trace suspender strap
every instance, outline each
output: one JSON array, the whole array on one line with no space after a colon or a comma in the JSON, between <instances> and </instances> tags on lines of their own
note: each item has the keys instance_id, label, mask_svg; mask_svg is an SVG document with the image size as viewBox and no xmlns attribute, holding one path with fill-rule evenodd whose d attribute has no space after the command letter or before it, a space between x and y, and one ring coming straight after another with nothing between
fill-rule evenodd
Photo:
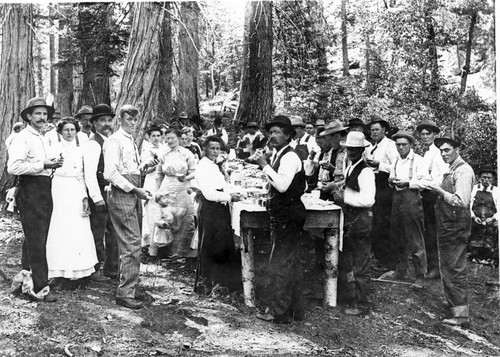
<instances>
[{"instance_id":1,"label":"suspender strap","mask_svg":"<svg viewBox=\"0 0 500 357\"><path fill-rule=\"evenodd\" d=\"M413 171L414 159L414 155L410 161L409 176L409 181L411 181L413 176ZM397 166L399 159L399 157L397 157L394 168L395 178L397 178Z\"/></svg>"}]
</instances>

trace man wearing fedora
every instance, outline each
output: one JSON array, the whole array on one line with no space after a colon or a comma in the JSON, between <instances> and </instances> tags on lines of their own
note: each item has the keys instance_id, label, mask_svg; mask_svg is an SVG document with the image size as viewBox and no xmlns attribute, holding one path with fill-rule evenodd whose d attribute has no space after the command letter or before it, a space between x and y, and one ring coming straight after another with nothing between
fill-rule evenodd
<instances>
[{"instance_id":1,"label":"man wearing fedora","mask_svg":"<svg viewBox=\"0 0 500 357\"><path fill-rule=\"evenodd\" d=\"M293 127L296 133L295 138L291 141L291 146L303 161L306 160L311 152L314 152L314 159L317 161L320 151L315 139L312 135L306 133L305 128L306 124L300 116L291 116L290 119Z\"/></svg>"},{"instance_id":2,"label":"man wearing fedora","mask_svg":"<svg viewBox=\"0 0 500 357\"><path fill-rule=\"evenodd\" d=\"M375 202L375 176L373 172L363 159L363 154L368 143L362 132L348 132L347 139L339 144L347 149L348 158L351 164L346 168L345 186L334 191L333 196L334 201L342 207L344 214L344 245L342 253L342 258L339 262L341 271L346 271L349 294L351 298L350 306L344 310L344 314L355 316L367 315L370 311L372 306L370 298L370 268L372 217L372 207Z\"/></svg>"},{"instance_id":3,"label":"man wearing fedora","mask_svg":"<svg viewBox=\"0 0 500 357\"><path fill-rule=\"evenodd\" d=\"M426 187L430 178L424 164L423 158L412 150L415 140L411 134L404 130L400 130L392 136L395 141L398 152L398 156L390 171L389 184L393 189L392 200L391 233L392 246L395 250L396 265L395 279L405 279L408 273L408 259L411 255L416 279L411 288L422 289L424 276L427 271L427 262L424 239L424 216L420 193L421 187Z\"/></svg>"},{"instance_id":4,"label":"man wearing fedora","mask_svg":"<svg viewBox=\"0 0 500 357\"><path fill-rule=\"evenodd\" d=\"M375 204L373 207L373 219L372 242L374 255L378 262L377 269L382 270L389 270L395 267L395 260L393 248L391 247L390 232L392 204L392 190L389 186L388 181L390 171L396 160L398 153L394 142L387 137L390 128L390 124L377 114L372 114L369 126L371 138L374 146L365 158L366 163L374 170L376 182L376 193Z\"/></svg>"},{"instance_id":5,"label":"man wearing fedora","mask_svg":"<svg viewBox=\"0 0 500 357\"><path fill-rule=\"evenodd\" d=\"M92 130L92 125L91 120L93 113L92 107L88 105L83 105L80 109L74 116L74 118L78 120L80 124L81 128L81 132L89 137L92 133L91 128Z\"/></svg>"},{"instance_id":6,"label":"man wearing fedora","mask_svg":"<svg viewBox=\"0 0 500 357\"><path fill-rule=\"evenodd\" d=\"M33 282L33 296L47 302L53 302L57 300L48 287L48 270L46 256L46 242L53 206L51 191L51 175L54 170L62 166L64 158L48 158L48 143L41 133L48 120L54 113L54 108L46 104L45 98L33 98L28 101L27 107L21 113L21 118L29 124L12 140L9 149L9 157L7 167L8 172L13 175L19 176L19 189L16 199L20 212L20 216L25 236L22 249L22 270L31 270Z\"/></svg>"},{"instance_id":7,"label":"man wearing fedora","mask_svg":"<svg viewBox=\"0 0 500 357\"><path fill-rule=\"evenodd\" d=\"M136 286L138 282L140 266L141 244L141 235L142 205L141 201L151 198L151 193L140 187L142 167L147 169L148 165L141 165L139 153L133 137L138 120L139 111L135 106L127 104L122 106L119 112L120 128L104 142L104 179L111 183L111 189L108 196L108 208L113 225L117 232L119 259L119 283L116 293L116 304L133 309L139 309L143 307L143 303L135 299ZM159 160L155 160L155 166Z\"/></svg>"},{"instance_id":8,"label":"man wearing fedora","mask_svg":"<svg viewBox=\"0 0 500 357\"><path fill-rule=\"evenodd\" d=\"M440 149L441 155L445 163L449 164L449 170L444 175L441 185L431 182L428 187L439 195L435 206L439 262L441 277L447 302L451 308L452 317L443 321L443 323L454 325L463 325L468 323L469 319L468 285L467 278L467 244L471 231L471 217L470 208L471 194L474 183L474 173L472 169L460 156L460 151L465 147L461 142L460 138L451 134L435 139L436 146Z\"/></svg>"},{"instance_id":9,"label":"man wearing fedora","mask_svg":"<svg viewBox=\"0 0 500 357\"><path fill-rule=\"evenodd\" d=\"M103 149L104 143L112 133L115 115L107 104L99 104L92 110L89 111L93 113L90 120L94 127L94 133L90 135L89 139L85 145L83 153L84 161L84 170L85 182L88 190L90 213L90 222L95 244L98 259L98 263L95 268L96 272L90 277L96 281L106 281L107 277L116 278L118 274L118 257L117 234L109 216L107 201L107 190L109 190L109 183L104 177L104 160Z\"/></svg>"},{"instance_id":10,"label":"man wearing fedora","mask_svg":"<svg viewBox=\"0 0 500 357\"><path fill-rule=\"evenodd\" d=\"M265 276L269 286L264 287L269 295L271 314L264 319L273 319L276 323L286 323L303 318L304 311L302 289L303 270L300 259L301 251L302 232L306 216L306 211L301 199L305 189L305 176L302 161L290 145L291 140L295 135L295 130L289 118L280 114L273 118L271 122L266 124L265 128L269 135L269 144L274 148L270 163L267 162L267 156L258 150L255 155L255 159L266 175L270 186L268 210L271 222L272 247L269 262L265 269ZM261 318L265 317L257 315Z\"/></svg>"},{"instance_id":11,"label":"man wearing fedora","mask_svg":"<svg viewBox=\"0 0 500 357\"><path fill-rule=\"evenodd\" d=\"M436 219L434 207L437 199L437 195L426 187L422 187L421 194L424 213L424 221L425 227L424 234L425 246L427 258L428 270L425 278L432 279L439 278L439 269L438 254L436 232ZM448 170L448 165L442 159L439 149L435 146L434 142L440 131L440 130L434 121L425 118L417 127L424 152L423 158L425 167L427 168L431 180L437 184L441 184L443 176Z\"/></svg>"},{"instance_id":12,"label":"man wearing fedora","mask_svg":"<svg viewBox=\"0 0 500 357\"><path fill-rule=\"evenodd\" d=\"M499 188L493 185L493 180L496 176L496 172L491 165L485 165L480 167L478 171L479 181L473 188L471 196L471 213L472 221L471 240L469 243L469 252L475 254L477 253L481 259L490 258L496 259L498 264L498 224L500 193Z\"/></svg>"}]
</instances>

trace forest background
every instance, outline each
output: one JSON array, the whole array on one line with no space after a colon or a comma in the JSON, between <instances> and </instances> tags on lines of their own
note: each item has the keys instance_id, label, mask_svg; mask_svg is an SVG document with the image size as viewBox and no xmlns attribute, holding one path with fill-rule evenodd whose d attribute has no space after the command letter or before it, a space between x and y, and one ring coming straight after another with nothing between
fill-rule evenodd
<instances>
[{"instance_id":1,"label":"forest background","mask_svg":"<svg viewBox=\"0 0 500 357\"><path fill-rule=\"evenodd\" d=\"M475 169L484 164L497 165L497 140L495 78L495 29L493 0L302 0L272 2L212 1L69 3L34 3L0 4L2 24L0 64L0 188L3 193L11 180L5 169L7 156L4 142L30 97L39 96L47 98L63 116L73 115L82 105L109 104L115 109L128 102L139 106L142 114L136 135L138 142L142 141L144 129L150 122L169 122L182 111L203 116L208 124L217 113L225 116L225 124L234 134L236 125L256 120L261 126L277 112L301 115L306 121L361 118L367 122L371 114L380 114L394 126L414 132L417 124L424 119L434 120L441 128L459 134L468 147L463 156Z\"/></svg>"}]
</instances>

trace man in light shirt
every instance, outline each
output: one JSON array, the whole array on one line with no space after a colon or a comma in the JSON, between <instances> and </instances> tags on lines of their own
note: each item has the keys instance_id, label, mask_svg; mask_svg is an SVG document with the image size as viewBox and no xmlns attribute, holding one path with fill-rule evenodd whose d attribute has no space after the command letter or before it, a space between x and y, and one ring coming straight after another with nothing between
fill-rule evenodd
<instances>
[{"instance_id":1,"label":"man in light shirt","mask_svg":"<svg viewBox=\"0 0 500 357\"><path fill-rule=\"evenodd\" d=\"M273 240L270 261L265 270L266 280L270 282L266 289L270 294L271 319L278 323L289 323L293 320L299 320L303 318L304 311L302 289L303 270L300 260L301 250L302 232L306 216L306 211L301 199L305 189L305 176L301 160L289 143L296 134L288 116L277 115L265 127L269 134L269 143L273 148L273 153L269 164L265 154L257 150L255 159L266 175L270 185L268 210L271 221L271 233Z\"/></svg>"},{"instance_id":2,"label":"man in light shirt","mask_svg":"<svg viewBox=\"0 0 500 357\"><path fill-rule=\"evenodd\" d=\"M41 132L54 113L54 108L47 105L44 98L33 98L28 101L27 107L21 113L21 118L29 124L14 137L9 147L7 169L8 173L19 177L19 189L16 199L25 236L22 249L22 270L32 271L33 289L32 295L36 298L48 302L53 302L58 299L50 292L48 284L48 269L46 255L46 242L53 206L51 191L51 173L63 165L63 158L48 158L48 144Z\"/></svg>"},{"instance_id":3,"label":"man in light shirt","mask_svg":"<svg viewBox=\"0 0 500 357\"><path fill-rule=\"evenodd\" d=\"M392 136L399 154L391 170L389 184L393 189L392 203L391 238L397 264L395 275L395 279L405 279L408 273L408 259L411 255L416 279L411 288L423 289L423 279L427 269L427 261L423 234L424 230L424 218L420 192L420 187L427 187L429 176L422 157L414 153L411 146L415 144L415 139L408 132L401 130Z\"/></svg>"},{"instance_id":4,"label":"man in light shirt","mask_svg":"<svg viewBox=\"0 0 500 357\"><path fill-rule=\"evenodd\" d=\"M136 286L138 282L140 266L141 244L141 235L140 224L142 209L142 200L151 198L151 194L140 187L141 169L148 165L141 165L139 153L133 137L137 125L139 110L135 107L126 103L120 110L119 115L121 122L120 128L104 142L104 178L112 184L108 199L108 208L113 225L117 231L120 273L119 274L119 283L116 293L116 304L133 309L139 309L143 307L142 303L135 298ZM157 161L152 163L156 165Z\"/></svg>"},{"instance_id":5,"label":"man in light shirt","mask_svg":"<svg viewBox=\"0 0 500 357\"><path fill-rule=\"evenodd\" d=\"M371 277L370 270L371 240L370 236L372 229L372 207L375 202L375 175L362 158L365 148L368 144L362 132L349 132L345 142L341 142L342 146L347 148L347 154L351 164L346 168L345 188L334 191L333 196L334 201L342 207L344 214L344 245L342 253L342 270L347 273L347 280L352 299L350 307L344 310L344 314L355 316L367 315L370 311L372 306L369 294Z\"/></svg>"},{"instance_id":6,"label":"man in light shirt","mask_svg":"<svg viewBox=\"0 0 500 357\"><path fill-rule=\"evenodd\" d=\"M89 137L92 133L91 128L92 130L92 124L93 108L88 105L83 105L80 109L74 116L74 118L78 120L80 124L81 128L81 132Z\"/></svg>"},{"instance_id":7,"label":"man in light shirt","mask_svg":"<svg viewBox=\"0 0 500 357\"><path fill-rule=\"evenodd\" d=\"M373 114L369 125L371 138L374 146L364 160L374 170L376 181L376 195L375 204L373 208L373 226L372 235L373 253L378 262L376 269L383 270L392 270L395 266L395 259L391 246L390 235L390 231L392 204L392 191L389 186L388 181L390 170L395 161L398 154L395 143L386 136L390 128L390 124L378 115Z\"/></svg>"},{"instance_id":8,"label":"man in light shirt","mask_svg":"<svg viewBox=\"0 0 500 357\"><path fill-rule=\"evenodd\" d=\"M95 268L96 272L92 274L91 278L96 281L104 281L109 277L115 279L118 274L118 257L117 234L111 221L109 214L107 203L107 187L109 190L109 183L104 177L104 163L103 146L108 136L112 134L112 131L115 115L107 104L99 104L93 110L93 114L90 120L93 123L95 131L89 138L83 149L85 182L88 190L91 228L94 238L97 256L99 261Z\"/></svg>"}]
</instances>

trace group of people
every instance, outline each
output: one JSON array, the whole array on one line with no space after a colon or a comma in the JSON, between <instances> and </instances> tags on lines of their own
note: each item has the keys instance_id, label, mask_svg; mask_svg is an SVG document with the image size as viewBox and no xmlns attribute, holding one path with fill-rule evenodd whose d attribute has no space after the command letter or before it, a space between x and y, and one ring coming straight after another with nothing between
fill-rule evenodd
<instances>
[{"instance_id":1,"label":"group of people","mask_svg":"<svg viewBox=\"0 0 500 357\"><path fill-rule=\"evenodd\" d=\"M170 125L150 125L140 153L134 137L140 112L134 105L123 105L117 114L119 128L113 133L115 115L108 105L84 106L72 117L61 118L53 131L44 132L56 111L41 98L32 98L20 115L27 125L9 140L8 172L17 177L18 194L16 198L25 235L22 254L22 269L32 273L33 296L48 302L57 300L48 286L51 278L78 279L89 276L95 280L118 279L116 303L135 310L143 306L136 296L142 250L147 246L147 255L154 261L163 246L165 256L197 260L195 290L206 294L217 284L236 286L239 279L238 256L234 244L228 203L242 198L227 183L222 164L228 155L220 155L227 147L228 135L218 118L204 134L197 118L188 119L184 112ZM268 208L273 245L265 273L272 288L268 311L272 321L286 323L304 317L301 258L303 241L308 234L321 244L321 232L302 230L307 213L300 197L306 192L320 190L320 197L340 205L344 214L344 246L339 259L340 273L351 302L344 313L357 316L369 313L373 305L370 296L370 270L373 254L378 269L393 270L393 279L405 279L410 271L408 262L411 257L415 277L412 288L423 289L425 279L441 278L453 316L443 322L458 325L466 324L469 318L466 256L472 216L477 226L496 226L498 201L496 191L491 188L492 168L483 169L479 174L487 176L474 188L474 171L459 155L464 146L458 137L448 134L439 137L440 129L433 121L423 120L417 127L425 153L422 157L413 150L416 140L410 132L399 130L389 138L390 124L381 117L373 114L369 123L354 118L345 124L338 120L305 123L301 117L279 115L272 118L261 132L257 123L249 121L235 148L235 155L259 165L269 182ZM202 138L200 147L193 138Z\"/></svg>"}]
</instances>

